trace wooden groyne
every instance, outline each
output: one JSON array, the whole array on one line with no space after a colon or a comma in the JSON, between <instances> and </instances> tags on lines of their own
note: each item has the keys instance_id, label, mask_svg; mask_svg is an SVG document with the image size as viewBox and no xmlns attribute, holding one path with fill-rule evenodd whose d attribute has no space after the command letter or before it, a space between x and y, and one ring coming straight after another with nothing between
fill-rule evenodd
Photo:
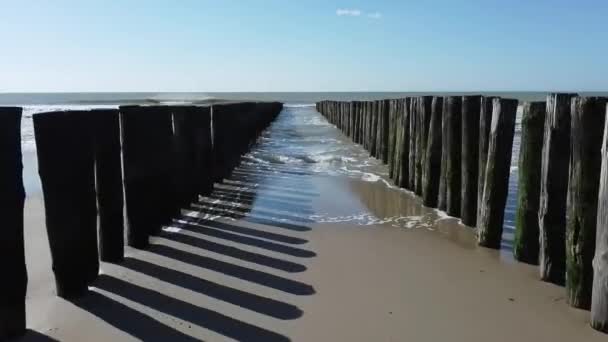
<instances>
[{"instance_id":1,"label":"wooden groyne","mask_svg":"<svg viewBox=\"0 0 608 342\"><path fill-rule=\"evenodd\" d=\"M261 133L281 112L283 105L279 103L260 103L248 102L205 106L123 106L118 109L79 111L63 111L34 114L33 119L39 170L44 199L45 220L58 296L70 299L84 295L99 273L100 261L118 263L124 260L125 229L128 245L137 248L147 248L150 235L155 235L178 214L181 208L187 208L201 196L212 192L214 182L220 182L231 174L242 156L256 141ZM21 108L0 107L0 212L5 220L0 243L0 264L3 276L0 282L0 341L24 334L26 330L25 299L27 284L23 224L25 195L22 176L21 131Z\"/></svg>"},{"instance_id":2,"label":"wooden groyne","mask_svg":"<svg viewBox=\"0 0 608 342\"><path fill-rule=\"evenodd\" d=\"M546 102L523 103L521 145L519 155L519 184L515 238L513 249L514 259L539 266L540 279L566 287L567 301L573 307L591 310L591 324L595 329L608 332L608 130L606 97L580 97L576 94L548 94ZM476 96L458 96L436 97L421 96L399 99L364 102L323 101L316 104L317 110L344 132L342 122L350 122L347 135L389 166L389 176L396 185L421 196L425 206L445 211L451 216L460 218L463 224L474 228L481 246L498 249L502 246L503 223L507 198L518 100ZM377 146L388 155L379 154ZM383 113L388 102L388 114ZM388 120L388 128L383 124Z\"/></svg>"}]
</instances>

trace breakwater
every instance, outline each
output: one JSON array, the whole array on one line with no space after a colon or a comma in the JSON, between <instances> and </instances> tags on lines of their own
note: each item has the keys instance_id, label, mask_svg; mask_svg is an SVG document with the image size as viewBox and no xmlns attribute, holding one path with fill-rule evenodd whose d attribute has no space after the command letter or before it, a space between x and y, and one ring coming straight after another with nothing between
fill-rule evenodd
<instances>
[{"instance_id":1,"label":"breakwater","mask_svg":"<svg viewBox=\"0 0 608 342\"><path fill-rule=\"evenodd\" d=\"M591 310L591 325L600 331L608 332L608 177L607 137L605 123L607 98L601 97L581 97L574 94L555 94L547 95L546 101L523 103L521 147L519 154L519 184L514 251L514 259L539 266L539 278L566 287L567 301L573 307ZM390 177L395 184L422 197L424 205L442 210L476 230L479 246L500 249L502 237L518 100L467 94L463 96L420 96L374 101L323 101L316 104L317 110L354 142L360 144L374 157L387 164Z\"/></svg>"},{"instance_id":2,"label":"breakwater","mask_svg":"<svg viewBox=\"0 0 608 342\"><path fill-rule=\"evenodd\" d=\"M228 177L238 164L241 155L247 152L262 132L282 110L282 104L246 102L205 106L123 106L118 109L49 112L34 115L33 120L37 150L38 168L44 197L45 219L52 259L52 265L58 296L69 299L81 296L98 276L100 261L119 263L123 261L125 243L134 248L147 248L149 237L157 234L182 208L187 207L201 195L210 194L214 183ZM0 245L0 262L4 278L0 285L0 340L23 334L26 329L25 300L27 285L27 271L25 261L23 223L25 194L22 176L23 168L20 131L22 107L0 107L0 182L3 190L0 194L0 210L6 220Z\"/></svg>"}]
</instances>

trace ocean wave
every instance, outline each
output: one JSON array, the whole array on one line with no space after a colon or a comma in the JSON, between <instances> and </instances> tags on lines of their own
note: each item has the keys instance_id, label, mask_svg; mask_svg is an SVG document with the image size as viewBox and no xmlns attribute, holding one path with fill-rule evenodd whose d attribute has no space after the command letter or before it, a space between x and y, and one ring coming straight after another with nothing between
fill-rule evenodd
<instances>
[{"instance_id":1,"label":"ocean wave","mask_svg":"<svg viewBox=\"0 0 608 342\"><path fill-rule=\"evenodd\" d=\"M313 103L308 103L310 104L285 104L284 107L289 108L305 108L314 107L317 105Z\"/></svg>"}]
</instances>

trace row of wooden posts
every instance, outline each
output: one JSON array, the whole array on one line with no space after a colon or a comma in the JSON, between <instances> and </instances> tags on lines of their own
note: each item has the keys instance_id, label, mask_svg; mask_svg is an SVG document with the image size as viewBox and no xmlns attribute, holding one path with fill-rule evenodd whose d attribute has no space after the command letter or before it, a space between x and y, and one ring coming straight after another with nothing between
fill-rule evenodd
<instances>
[{"instance_id":1,"label":"row of wooden posts","mask_svg":"<svg viewBox=\"0 0 608 342\"><path fill-rule=\"evenodd\" d=\"M541 280L566 286L568 303L574 307L591 310L591 323L594 328L608 333L608 161L607 97L580 97L575 94L555 93L547 95L547 102L523 102L521 125L521 142L518 167L519 177L514 256L519 261L539 265ZM317 110L355 142L388 165L390 178L399 186L422 196L423 205L445 211L451 216L460 218L463 224L476 228L479 245L497 249L501 247L504 214L508 191L512 151L518 106L518 100L480 96L420 96L391 100L343 102L326 100L317 104Z\"/></svg>"},{"instance_id":2,"label":"row of wooden posts","mask_svg":"<svg viewBox=\"0 0 608 342\"><path fill-rule=\"evenodd\" d=\"M63 111L35 114L33 118L39 171L44 199L46 223L58 296L71 299L86 293L88 286L98 277L100 261L116 263L123 261L125 226L128 245L137 248L147 248L150 235L156 235L179 211L213 189L213 184L227 177L259 135L283 109L281 103L234 103L209 106L123 106L118 109L79 111ZM0 107L0 215L3 219L0 242L0 340L25 333L25 300L27 285L23 222L25 195L22 176L21 127L22 109L17 107ZM126 223L123 212L126 208Z\"/></svg>"}]
</instances>

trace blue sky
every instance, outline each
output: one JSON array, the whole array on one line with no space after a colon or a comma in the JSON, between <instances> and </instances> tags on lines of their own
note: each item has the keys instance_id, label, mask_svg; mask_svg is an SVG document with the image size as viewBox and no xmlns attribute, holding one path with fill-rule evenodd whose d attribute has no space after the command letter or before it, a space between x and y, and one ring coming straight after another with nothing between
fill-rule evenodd
<instances>
[{"instance_id":1,"label":"blue sky","mask_svg":"<svg viewBox=\"0 0 608 342\"><path fill-rule=\"evenodd\" d=\"M539 90L608 90L608 0L472 0L382 1L176 0L172 1L148 0L80 0L16 1L0 0L0 92L58 91L412 91Z\"/></svg>"}]
</instances>

